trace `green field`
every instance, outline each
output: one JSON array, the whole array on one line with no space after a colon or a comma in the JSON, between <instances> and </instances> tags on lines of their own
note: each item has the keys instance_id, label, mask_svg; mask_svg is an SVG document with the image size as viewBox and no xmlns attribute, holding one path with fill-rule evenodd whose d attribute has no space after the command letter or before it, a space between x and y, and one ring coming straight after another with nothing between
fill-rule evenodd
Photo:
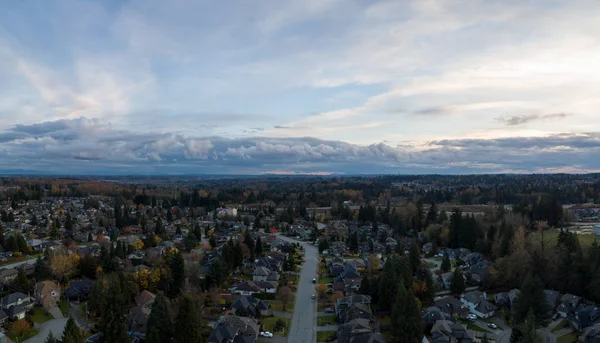
<instances>
[{"instance_id":1,"label":"green field","mask_svg":"<svg viewBox=\"0 0 600 343\"><path fill-rule=\"evenodd\" d=\"M33 322L41 324L49 320L54 319L54 317L49 313L47 311L40 307L34 307L31 311L31 317Z\"/></svg>"},{"instance_id":2,"label":"green field","mask_svg":"<svg viewBox=\"0 0 600 343\"><path fill-rule=\"evenodd\" d=\"M559 233L557 230L548 230L543 233L543 241L547 244L555 244L557 241ZM586 248L592 245L593 242L597 240L597 237L592 234L590 235L577 235L582 248ZM537 232L531 232L528 236L530 242L535 245L540 245L542 241L541 237L542 237L541 233Z\"/></svg>"},{"instance_id":3,"label":"green field","mask_svg":"<svg viewBox=\"0 0 600 343\"><path fill-rule=\"evenodd\" d=\"M333 315L327 316L321 316L317 317L317 326L321 326L334 325L336 322L336 317Z\"/></svg>"},{"instance_id":4,"label":"green field","mask_svg":"<svg viewBox=\"0 0 600 343\"><path fill-rule=\"evenodd\" d=\"M288 333L288 330L289 320L285 318L277 317L267 317L263 319L262 320L263 326L266 331L270 331L271 332L275 335L286 337ZM284 321L286 326L283 332L275 332L273 329L278 319L280 319Z\"/></svg>"},{"instance_id":5,"label":"green field","mask_svg":"<svg viewBox=\"0 0 600 343\"><path fill-rule=\"evenodd\" d=\"M337 331L318 331L317 334L317 341L320 342L328 341L330 339L328 338L334 337L337 335Z\"/></svg>"}]
</instances>

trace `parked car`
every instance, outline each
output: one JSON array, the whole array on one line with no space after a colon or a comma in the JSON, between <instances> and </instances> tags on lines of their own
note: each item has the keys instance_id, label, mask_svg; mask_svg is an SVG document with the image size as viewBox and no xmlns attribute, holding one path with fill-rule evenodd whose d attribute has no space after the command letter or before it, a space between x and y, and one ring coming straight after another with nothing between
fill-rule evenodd
<instances>
[{"instance_id":1,"label":"parked car","mask_svg":"<svg viewBox=\"0 0 600 343\"><path fill-rule=\"evenodd\" d=\"M560 314L559 313L555 313L552 317L553 322L554 321L559 319L560 318Z\"/></svg>"},{"instance_id":2,"label":"parked car","mask_svg":"<svg viewBox=\"0 0 600 343\"><path fill-rule=\"evenodd\" d=\"M316 299L315 293L314 295L313 293L311 299Z\"/></svg>"},{"instance_id":3,"label":"parked car","mask_svg":"<svg viewBox=\"0 0 600 343\"><path fill-rule=\"evenodd\" d=\"M496 324L492 323L488 323L487 326L492 329L497 329L498 327Z\"/></svg>"},{"instance_id":4,"label":"parked car","mask_svg":"<svg viewBox=\"0 0 600 343\"><path fill-rule=\"evenodd\" d=\"M327 308L323 311L326 313L334 313L334 310L331 308Z\"/></svg>"},{"instance_id":5,"label":"parked car","mask_svg":"<svg viewBox=\"0 0 600 343\"><path fill-rule=\"evenodd\" d=\"M313 278L312 281L313 284L316 284L317 283L316 278Z\"/></svg>"},{"instance_id":6,"label":"parked car","mask_svg":"<svg viewBox=\"0 0 600 343\"><path fill-rule=\"evenodd\" d=\"M471 322L475 322L477 320L477 316L474 314L471 314L467 315L466 319Z\"/></svg>"},{"instance_id":7,"label":"parked car","mask_svg":"<svg viewBox=\"0 0 600 343\"><path fill-rule=\"evenodd\" d=\"M273 337L273 334L272 333L267 331L264 331L260 333L260 336L264 337L268 337L269 338Z\"/></svg>"}]
</instances>

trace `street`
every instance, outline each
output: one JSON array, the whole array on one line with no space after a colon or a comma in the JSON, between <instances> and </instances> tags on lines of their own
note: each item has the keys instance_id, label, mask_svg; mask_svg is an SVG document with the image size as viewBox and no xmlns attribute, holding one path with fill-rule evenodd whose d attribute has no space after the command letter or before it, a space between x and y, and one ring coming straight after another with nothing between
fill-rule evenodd
<instances>
[{"instance_id":1,"label":"street","mask_svg":"<svg viewBox=\"0 0 600 343\"><path fill-rule=\"evenodd\" d=\"M315 286L311 281L317 275L318 257L318 252L317 248L306 243L300 242L290 238L279 235L277 236L284 241L295 243L299 243L305 250L305 256L296 293L296 301L289 332L288 339L288 343L311 343L316 342L316 300L312 300L311 297L315 292Z\"/></svg>"}]
</instances>

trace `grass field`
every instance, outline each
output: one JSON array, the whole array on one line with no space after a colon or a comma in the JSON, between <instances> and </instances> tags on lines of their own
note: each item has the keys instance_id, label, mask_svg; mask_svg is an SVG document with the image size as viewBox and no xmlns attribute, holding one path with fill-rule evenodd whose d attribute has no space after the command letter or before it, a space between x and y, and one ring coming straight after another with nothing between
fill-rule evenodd
<instances>
[{"instance_id":1,"label":"grass field","mask_svg":"<svg viewBox=\"0 0 600 343\"><path fill-rule=\"evenodd\" d=\"M33 307L31 311L31 317L33 322L41 324L49 320L54 319L54 317L49 313L47 311L40 307Z\"/></svg>"},{"instance_id":2,"label":"grass field","mask_svg":"<svg viewBox=\"0 0 600 343\"><path fill-rule=\"evenodd\" d=\"M336 324L336 318L333 314L332 316L323 316L317 317L317 326L323 326L332 325Z\"/></svg>"},{"instance_id":3,"label":"grass field","mask_svg":"<svg viewBox=\"0 0 600 343\"><path fill-rule=\"evenodd\" d=\"M552 244L556 244L559 233L557 230L549 230L544 232L543 241L552 246ZM577 235L580 243L583 248L586 248L592 245L592 243L598 238L592 234L590 235ZM528 235L528 237L533 244L537 245L541 244L542 239L541 238L541 234L538 232L533 232Z\"/></svg>"},{"instance_id":4,"label":"grass field","mask_svg":"<svg viewBox=\"0 0 600 343\"><path fill-rule=\"evenodd\" d=\"M288 333L288 327L289 321L288 319L274 316L275 317L267 317L263 319L262 318L263 327L264 327L266 331L270 331L271 332L275 335L286 337ZM284 332L275 332L273 329L277 321L278 320L283 320L286 326L283 331Z\"/></svg>"},{"instance_id":5,"label":"grass field","mask_svg":"<svg viewBox=\"0 0 600 343\"><path fill-rule=\"evenodd\" d=\"M566 320L562 320L552 331L553 333L558 331L568 326L568 321Z\"/></svg>"},{"instance_id":6,"label":"grass field","mask_svg":"<svg viewBox=\"0 0 600 343\"><path fill-rule=\"evenodd\" d=\"M328 341L330 339L328 338L334 337L337 335L337 331L318 331L317 334L317 341L320 342Z\"/></svg>"},{"instance_id":7,"label":"grass field","mask_svg":"<svg viewBox=\"0 0 600 343\"><path fill-rule=\"evenodd\" d=\"M571 332L571 333L558 337L557 340L558 343L573 343L578 342L578 337L576 333Z\"/></svg>"},{"instance_id":8,"label":"grass field","mask_svg":"<svg viewBox=\"0 0 600 343\"><path fill-rule=\"evenodd\" d=\"M67 300L63 299L59 301L59 308L64 317L68 317L69 307Z\"/></svg>"},{"instance_id":9,"label":"grass field","mask_svg":"<svg viewBox=\"0 0 600 343\"><path fill-rule=\"evenodd\" d=\"M20 335L13 329L9 329L7 333L7 336L14 342L22 342L38 334L40 330L32 328L25 331Z\"/></svg>"},{"instance_id":10,"label":"grass field","mask_svg":"<svg viewBox=\"0 0 600 343\"><path fill-rule=\"evenodd\" d=\"M270 304L270 308L272 311L276 311L283 312L283 306L280 300L270 300L270 301L266 301ZM292 299L288 302L286 311L290 313L292 313L294 309L294 305L295 305L294 299Z\"/></svg>"},{"instance_id":11,"label":"grass field","mask_svg":"<svg viewBox=\"0 0 600 343\"><path fill-rule=\"evenodd\" d=\"M319 284L326 284L331 283L333 282L333 278L329 277L320 277L319 280Z\"/></svg>"}]
</instances>

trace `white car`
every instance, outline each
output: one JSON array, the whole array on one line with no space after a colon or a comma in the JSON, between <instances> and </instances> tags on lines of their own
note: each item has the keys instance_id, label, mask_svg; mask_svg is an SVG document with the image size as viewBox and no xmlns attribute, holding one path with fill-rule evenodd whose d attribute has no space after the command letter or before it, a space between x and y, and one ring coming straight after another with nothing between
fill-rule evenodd
<instances>
[{"instance_id":1,"label":"white car","mask_svg":"<svg viewBox=\"0 0 600 343\"><path fill-rule=\"evenodd\" d=\"M466 319L472 322L476 321L477 320L477 316L474 314L471 314L467 315Z\"/></svg>"},{"instance_id":2,"label":"white car","mask_svg":"<svg viewBox=\"0 0 600 343\"><path fill-rule=\"evenodd\" d=\"M267 331L263 331L265 332L261 332L260 334L262 337L266 337L270 338L273 337L273 334Z\"/></svg>"}]
</instances>

